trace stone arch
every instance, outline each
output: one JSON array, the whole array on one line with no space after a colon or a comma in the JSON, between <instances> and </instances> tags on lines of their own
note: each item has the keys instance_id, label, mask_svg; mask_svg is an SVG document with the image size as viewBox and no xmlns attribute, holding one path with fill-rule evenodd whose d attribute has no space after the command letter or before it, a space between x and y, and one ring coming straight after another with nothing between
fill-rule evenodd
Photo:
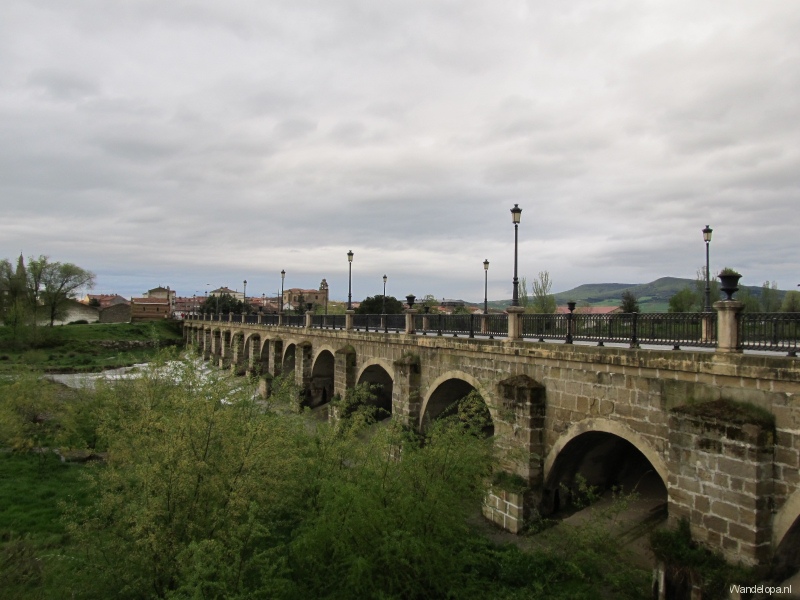
<instances>
[{"instance_id":1,"label":"stone arch","mask_svg":"<svg viewBox=\"0 0 800 600\"><path fill-rule=\"evenodd\" d=\"M785 579L791 576L800 569L800 490L796 490L786 500L773 519L772 530L773 562L773 572L778 579Z\"/></svg>"},{"instance_id":2,"label":"stone arch","mask_svg":"<svg viewBox=\"0 0 800 600\"><path fill-rule=\"evenodd\" d=\"M562 486L572 487L578 474L582 475L589 485L603 489L620 484L627 492L644 485L649 495L667 500L668 468L664 460L643 437L624 424L607 419L585 419L571 426L557 441L548 453L544 463L544 475L543 508L545 512L556 512L563 502L560 496Z\"/></svg>"},{"instance_id":3,"label":"stone arch","mask_svg":"<svg viewBox=\"0 0 800 600\"><path fill-rule=\"evenodd\" d=\"M356 384L366 383L375 386L375 406L384 411L385 418L390 418L393 412L392 401L394 382L393 370L389 365L388 361L381 359L374 358L367 361L361 368L356 378Z\"/></svg>"},{"instance_id":4,"label":"stone arch","mask_svg":"<svg viewBox=\"0 0 800 600\"><path fill-rule=\"evenodd\" d=\"M793 492L785 501L781 507L777 512L773 520L772 537L773 547L777 548L784 539L791 529L797 522L800 517L800 489Z\"/></svg>"},{"instance_id":5,"label":"stone arch","mask_svg":"<svg viewBox=\"0 0 800 600\"><path fill-rule=\"evenodd\" d=\"M422 431L446 409L473 390L477 391L482 398L489 412L491 419L491 425L486 432L488 438L494 434L494 424L497 419L497 415L492 396L486 388L474 377L461 371L448 371L435 379L427 388L420 413L419 429Z\"/></svg>"},{"instance_id":6,"label":"stone arch","mask_svg":"<svg viewBox=\"0 0 800 600\"><path fill-rule=\"evenodd\" d=\"M333 351L330 349L322 349L316 355L313 362L309 384L305 392L305 404L313 408L328 403L332 398L334 390L335 360Z\"/></svg>"}]
</instances>

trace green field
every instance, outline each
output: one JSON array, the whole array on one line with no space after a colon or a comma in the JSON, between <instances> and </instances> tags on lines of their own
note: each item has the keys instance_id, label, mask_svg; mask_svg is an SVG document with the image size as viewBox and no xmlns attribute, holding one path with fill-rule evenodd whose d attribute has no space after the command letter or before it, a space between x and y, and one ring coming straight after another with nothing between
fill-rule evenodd
<instances>
[{"instance_id":1,"label":"green field","mask_svg":"<svg viewBox=\"0 0 800 600\"><path fill-rule=\"evenodd\" d=\"M150 360L160 347L182 344L181 323L167 320L148 323L92 324L79 324L51 327L26 328L15 331L8 327L0 327L0 371L8 371L20 368L29 368L46 372L90 372L126 366Z\"/></svg>"}]
</instances>

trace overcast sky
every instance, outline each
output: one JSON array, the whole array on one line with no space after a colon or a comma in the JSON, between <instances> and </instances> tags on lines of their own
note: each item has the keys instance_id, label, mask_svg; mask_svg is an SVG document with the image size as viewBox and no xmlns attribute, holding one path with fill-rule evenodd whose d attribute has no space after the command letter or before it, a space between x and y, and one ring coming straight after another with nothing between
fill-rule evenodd
<instances>
[{"instance_id":1,"label":"overcast sky","mask_svg":"<svg viewBox=\"0 0 800 600\"><path fill-rule=\"evenodd\" d=\"M589 282L644 283L663 276L694 278L706 260L701 228L712 226L711 271L734 266L749 286L775 280L783 290L800 284L800 4L795 0L458 0L1 0L0 13L0 259L43 254L96 272L98 293L134 295L164 284L187 296L223 285L259 296L280 290L280 269L286 269L286 287L316 287L327 277L334 300L347 298L347 251L353 249L353 299L382 293L381 275L388 274L387 294L483 299L483 260L489 258L489 299L511 298L514 234L510 210L516 202L523 210L519 233L519 274L530 279L548 270L556 293Z\"/></svg>"}]
</instances>

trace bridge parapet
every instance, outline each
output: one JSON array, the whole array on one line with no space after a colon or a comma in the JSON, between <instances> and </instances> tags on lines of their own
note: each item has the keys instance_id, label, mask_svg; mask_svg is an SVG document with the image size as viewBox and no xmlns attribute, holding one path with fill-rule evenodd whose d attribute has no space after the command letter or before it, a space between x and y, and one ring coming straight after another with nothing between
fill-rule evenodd
<instances>
[{"instance_id":1,"label":"bridge parapet","mask_svg":"<svg viewBox=\"0 0 800 600\"><path fill-rule=\"evenodd\" d=\"M469 315L421 314L412 311L405 315L356 315L353 310L344 315L236 315L231 313L190 316L186 322L229 322L324 329L364 330L387 334L401 330L426 336L461 336L478 339L504 338L512 341L519 340L557 341L586 343L627 345L634 349L642 345L665 346L675 349L698 347L714 348L720 353L740 353L744 350L781 352L796 358L800 341L800 313L764 313L742 314L744 304L737 301L721 301L714 304L715 313L640 313L600 315L576 312L565 314L527 314L519 307L509 307L508 314Z\"/></svg>"}]
</instances>

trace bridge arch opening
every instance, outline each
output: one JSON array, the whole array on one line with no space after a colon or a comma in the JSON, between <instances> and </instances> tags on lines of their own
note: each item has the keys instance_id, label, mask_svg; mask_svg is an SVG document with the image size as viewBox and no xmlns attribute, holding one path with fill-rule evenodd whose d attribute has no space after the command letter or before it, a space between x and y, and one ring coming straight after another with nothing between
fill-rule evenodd
<instances>
[{"instance_id":1,"label":"bridge arch opening","mask_svg":"<svg viewBox=\"0 0 800 600\"><path fill-rule=\"evenodd\" d=\"M587 499L587 486L602 496L612 490L628 493L635 492L643 508L666 516L667 489L661 474L644 453L627 439L613 433L593 430L580 433L566 443L555 458L547 475L542 498L542 511L546 514L553 514L565 509L580 508Z\"/></svg>"},{"instance_id":2,"label":"bridge arch opening","mask_svg":"<svg viewBox=\"0 0 800 600\"><path fill-rule=\"evenodd\" d=\"M287 345L284 351L281 363L281 373L287 375L294 372L296 360L296 345L292 343Z\"/></svg>"},{"instance_id":3,"label":"bridge arch opening","mask_svg":"<svg viewBox=\"0 0 800 600\"><path fill-rule=\"evenodd\" d=\"M372 364L365 368L358 379L357 384L365 383L371 386L374 397L373 405L380 409L379 416L380 419L390 418L392 413L393 380L391 376L384 367L378 364Z\"/></svg>"},{"instance_id":4,"label":"bridge arch opening","mask_svg":"<svg viewBox=\"0 0 800 600\"><path fill-rule=\"evenodd\" d=\"M335 361L333 354L328 350L323 350L318 355L312 367L310 382L305 392L305 397L304 404L312 408L326 404L330 401L333 395L334 385Z\"/></svg>"},{"instance_id":5,"label":"bridge arch opening","mask_svg":"<svg viewBox=\"0 0 800 600\"><path fill-rule=\"evenodd\" d=\"M467 381L453 377L441 382L430 395L424 407L424 412L421 419L421 428L424 433L435 420L450 417L466 418L470 414L479 418L483 422L482 433L487 438L494 436L494 422L486 402L478 389Z\"/></svg>"},{"instance_id":6,"label":"bridge arch opening","mask_svg":"<svg viewBox=\"0 0 800 600\"><path fill-rule=\"evenodd\" d=\"M800 570L800 489L789 496L774 518L772 527L773 531L773 544L774 552L772 562L774 576L778 580L789 578Z\"/></svg>"}]
</instances>

